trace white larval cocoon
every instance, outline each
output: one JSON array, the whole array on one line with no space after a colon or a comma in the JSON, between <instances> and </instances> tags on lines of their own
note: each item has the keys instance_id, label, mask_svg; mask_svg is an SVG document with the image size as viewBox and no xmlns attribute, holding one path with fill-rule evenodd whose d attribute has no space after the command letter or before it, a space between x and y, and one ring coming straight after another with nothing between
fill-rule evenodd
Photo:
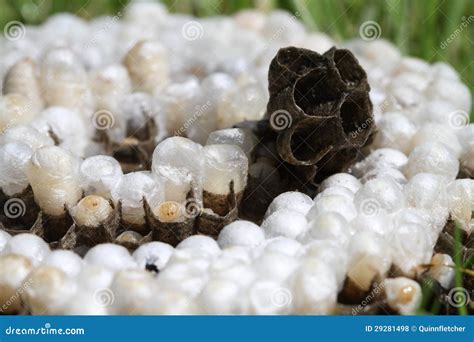
<instances>
[{"instance_id":1,"label":"white larval cocoon","mask_svg":"<svg viewBox=\"0 0 474 342\"><path fill-rule=\"evenodd\" d=\"M40 81L42 93L47 106L60 106L72 109L77 110L81 113L84 119L90 118L93 115L94 101L87 74L82 63L72 51L66 48L59 47L49 50L42 60L41 69Z\"/></svg>"},{"instance_id":2,"label":"white larval cocoon","mask_svg":"<svg viewBox=\"0 0 474 342\"><path fill-rule=\"evenodd\" d=\"M62 271L68 276L72 278L76 277L81 272L83 265L83 261L81 257L77 254L71 251L67 250L55 250L50 253L44 260L42 264L47 266L51 266L59 269Z\"/></svg>"},{"instance_id":3,"label":"white larval cocoon","mask_svg":"<svg viewBox=\"0 0 474 342\"><path fill-rule=\"evenodd\" d=\"M0 136L0 144L6 144L14 142L20 142L26 144L33 150L35 150L42 147L54 145L54 142L47 133L43 133L29 125L17 125L12 127L5 130Z\"/></svg>"},{"instance_id":4,"label":"white larval cocoon","mask_svg":"<svg viewBox=\"0 0 474 342\"><path fill-rule=\"evenodd\" d=\"M97 227L104 223L110 216L113 212L113 208L107 200L102 197L93 195L90 195L85 197L75 206L70 209L70 213L74 220L76 224L80 226Z\"/></svg>"},{"instance_id":5,"label":"white larval cocoon","mask_svg":"<svg viewBox=\"0 0 474 342\"><path fill-rule=\"evenodd\" d=\"M198 78L194 76L188 76L176 79L164 88L157 91L154 95L162 106L165 114L166 128L175 136L181 136L186 134L187 129L193 125L199 118L199 116L207 114L208 106L206 103L201 103L202 97L202 92Z\"/></svg>"},{"instance_id":6,"label":"white larval cocoon","mask_svg":"<svg viewBox=\"0 0 474 342\"><path fill-rule=\"evenodd\" d=\"M456 222L460 223L462 229L469 233L474 229L474 219L472 216L472 212L474 212L474 179L457 179L450 183L447 189L449 210L452 217Z\"/></svg>"},{"instance_id":7,"label":"white larval cocoon","mask_svg":"<svg viewBox=\"0 0 474 342\"><path fill-rule=\"evenodd\" d=\"M78 288L77 292L68 300L67 304L63 306L59 313L61 315L73 315L75 316L80 315L101 316L110 314L107 303L105 297L100 297L101 295L104 296L102 293L106 293L105 291L96 293ZM98 298L104 298L104 303Z\"/></svg>"},{"instance_id":8,"label":"white larval cocoon","mask_svg":"<svg viewBox=\"0 0 474 342\"><path fill-rule=\"evenodd\" d=\"M216 256L220 254L221 250L219 246L216 241L212 238L207 236L201 235L194 235L185 239L178 244L176 249L186 250L184 249L194 249L201 250Z\"/></svg>"},{"instance_id":9,"label":"white larval cocoon","mask_svg":"<svg viewBox=\"0 0 474 342\"><path fill-rule=\"evenodd\" d=\"M391 234L387 238L387 240L390 244L393 264L397 266L406 276L413 277L417 274L418 266L423 264L427 264L431 257L434 246L425 226L414 224L404 224L394 228Z\"/></svg>"},{"instance_id":10,"label":"white larval cocoon","mask_svg":"<svg viewBox=\"0 0 474 342\"><path fill-rule=\"evenodd\" d=\"M131 92L131 82L126 68L120 64L112 64L95 72L92 76L91 85L96 101L96 109L104 109L109 111L113 114L117 113L119 109L119 99Z\"/></svg>"},{"instance_id":11,"label":"white larval cocoon","mask_svg":"<svg viewBox=\"0 0 474 342\"><path fill-rule=\"evenodd\" d=\"M33 234L25 233L21 233L10 238L7 243L2 250L2 254L17 254L29 258L33 265L36 266L40 264L50 253L50 247L44 240L37 236Z\"/></svg>"},{"instance_id":12,"label":"white larval cocoon","mask_svg":"<svg viewBox=\"0 0 474 342\"><path fill-rule=\"evenodd\" d=\"M111 192L119 183L123 174L120 164L115 158L104 155L97 155L84 159L79 167L81 186L83 188L85 195L97 195L108 199L112 199Z\"/></svg>"},{"instance_id":13,"label":"white larval cocoon","mask_svg":"<svg viewBox=\"0 0 474 342\"><path fill-rule=\"evenodd\" d=\"M304 215L306 215L311 208L313 204L313 202L310 197L303 193L294 191L283 193L274 198L268 208L265 214L265 218L269 216L275 212L282 209L286 209L298 212Z\"/></svg>"},{"instance_id":14,"label":"white larval cocoon","mask_svg":"<svg viewBox=\"0 0 474 342\"><path fill-rule=\"evenodd\" d=\"M129 253L125 247L109 243L104 244L100 244L95 246L88 251L84 257L84 260L87 264L101 266L109 269L113 271L117 271L129 268L134 268L137 266L136 263Z\"/></svg>"},{"instance_id":15,"label":"white larval cocoon","mask_svg":"<svg viewBox=\"0 0 474 342\"><path fill-rule=\"evenodd\" d=\"M407 154L411 148L411 140L416 132L416 126L407 117L400 113L394 112L384 114L381 120L377 123L378 131L374 143L374 147L379 148L391 148L400 150Z\"/></svg>"},{"instance_id":16,"label":"white larval cocoon","mask_svg":"<svg viewBox=\"0 0 474 342\"><path fill-rule=\"evenodd\" d=\"M278 282L282 282L286 280L300 264L297 258L276 252L268 252L264 251L262 255L261 255L253 262L253 266L259 279L269 280L273 280Z\"/></svg>"},{"instance_id":17,"label":"white larval cocoon","mask_svg":"<svg viewBox=\"0 0 474 342\"><path fill-rule=\"evenodd\" d=\"M37 76L38 71L36 63L32 58L27 57L17 61L7 72L4 79L3 90L4 94L16 93L22 95L30 100L31 105L33 110L39 111L43 105L42 95Z\"/></svg>"},{"instance_id":18,"label":"white larval cocoon","mask_svg":"<svg viewBox=\"0 0 474 342\"><path fill-rule=\"evenodd\" d=\"M246 288L256 281L258 276L256 268L252 265L244 262L235 258L224 257L215 259L208 269L209 275L212 278L217 278L222 279L229 280L237 284L242 288Z\"/></svg>"},{"instance_id":19,"label":"white larval cocoon","mask_svg":"<svg viewBox=\"0 0 474 342\"><path fill-rule=\"evenodd\" d=\"M381 212L390 214L399 210L405 206L405 198L401 186L390 179L382 179L376 178L366 182L362 188L355 194L354 203L358 211L359 215L373 216Z\"/></svg>"},{"instance_id":20,"label":"white larval cocoon","mask_svg":"<svg viewBox=\"0 0 474 342\"><path fill-rule=\"evenodd\" d=\"M113 200L117 203L120 201L121 205L121 218L126 222L133 224L145 224L145 214L143 201L146 200L151 208L156 208L164 199L164 191L163 186L156 177L151 174L140 172L132 172L122 176L117 187L113 188L111 192Z\"/></svg>"},{"instance_id":21,"label":"white larval cocoon","mask_svg":"<svg viewBox=\"0 0 474 342\"><path fill-rule=\"evenodd\" d=\"M345 173L338 173L333 175L332 175L324 180L320 185L319 190L322 191L329 187L334 186L343 186L355 193L363 186L358 179L352 175Z\"/></svg>"},{"instance_id":22,"label":"white larval cocoon","mask_svg":"<svg viewBox=\"0 0 474 342\"><path fill-rule=\"evenodd\" d=\"M281 209L274 212L269 216L265 218L261 226L265 233L266 238L272 238L282 236L290 238L295 239L306 232L308 228L308 224L305 215L297 211L292 210L288 209Z\"/></svg>"},{"instance_id":23,"label":"white larval cocoon","mask_svg":"<svg viewBox=\"0 0 474 342\"><path fill-rule=\"evenodd\" d=\"M224 96L222 101L219 105L218 112L218 128L222 129L230 127L239 122L247 120L260 120L263 116L265 112L268 97L268 93L264 87L257 81L255 82L251 81L243 84L238 84L227 92Z\"/></svg>"},{"instance_id":24,"label":"white larval cocoon","mask_svg":"<svg viewBox=\"0 0 474 342\"><path fill-rule=\"evenodd\" d=\"M413 315L416 311L421 303L422 299L422 293L420 285L415 281L411 279L403 277L399 277L397 278L389 278L384 281L384 288L388 304L392 309L397 311L403 315Z\"/></svg>"},{"instance_id":25,"label":"white larval cocoon","mask_svg":"<svg viewBox=\"0 0 474 342\"><path fill-rule=\"evenodd\" d=\"M374 232L366 231L361 231L354 235L349 247L349 255L348 276L361 290L368 290L376 277L384 278L391 265L391 258L390 251L384 239Z\"/></svg>"},{"instance_id":26,"label":"white larval cocoon","mask_svg":"<svg viewBox=\"0 0 474 342\"><path fill-rule=\"evenodd\" d=\"M158 275L157 282L159 287L163 287L179 291L193 298L197 296L205 285L208 280L208 276L204 269L198 265L190 263L185 261L186 262L177 262L166 266Z\"/></svg>"},{"instance_id":27,"label":"white larval cocoon","mask_svg":"<svg viewBox=\"0 0 474 342\"><path fill-rule=\"evenodd\" d=\"M160 143L154 150L152 162L152 171L157 175L164 178L165 199L168 201L184 202L189 191L193 187L198 200L200 200L200 196L202 189L203 159L203 150L202 146L188 139L180 137L171 137Z\"/></svg>"},{"instance_id":28,"label":"white larval cocoon","mask_svg":"<svg viewBox=\"0 0 474 342\"><path fill-rule=\"evenodd\" d=\"M173 253L174 249L171 245L161 242L157 241L153 241L145 244L136 249L132 256L135 260L138 265L141 269L148 269L155 268L159 271L163 269L166 265L168 261Z\"/></svg>"},{"instance_id":29,"label":"white larval cocoon","mask_svg":"<svg viewBox=\"0 0 474 342\"><path fill-rule=\"evenodd\" d=\"M299 255L302 247L301 243L296 240L281 236L265 240L264 252L275 252L294 257Z\"/></svg>"},{"instance_id":30,"label":"white larval cocoon","mask_svg":"<svg viewBox=\"0 0 474 342\"><path fill-rule=\"evenodd\" d=\"M300 253L305 259L315 259L320 261L324 260L325 263L334 271L336 278L338 290L341 290L345 280L349 259L347 249L342 249L339 242L324 240L316 240L304 246Z\"/></svg>"},{"instance_id":31,"label":"white larval cocoon","mask_svg":"<svg viewBox=\"0 0 474 342\"><path fill-rule=\"evenodd\" d=\"M443 288L448 289L452 288L454 281L456 271L454 262L450 255L439 253L435 253L431 259L431 264L428 271L428 275L437 281Z\"/></svg>"},{"instance_id":32,"label":"white larval cocoon","mask_svg":"<svg viewBox=\"0 0 474 342\"><path fill-rule=\"evenodd\" d=\"M404 188L405 197L408 205L415 208L427 210L429 213L430 224L432 224L434 229L439 233L444 227L448 214L448 197L446 189L448 184L446 179L443 177L438 175L427 173L418 173L411 179Z\"/></svg>"},{"instance_id":33,"label":"white larval cocoon","mask_svg":"<svg viewBox=\"0 0 474 342\"><path fill-rule=\"evenodd\" d=\"M291 290L277 282L269 280L258 280L249 287L246 296L248 314L257 315L277 315L288 314L291 309L292 295Z\"/></svg>"},{"instance_id":34,"label":"white larval cocoon","mask_svg":"<svg viewBox=\"0 0 474 342\"><path fill-rule=\"evenodd\" d=\"M154 295L145 303L143 307L138 310L137 314L152 315L194 315L199 313L196 307L194 300L186 294L178 290L170 288L158 287L158 289Z\"/></svg>"},{"instance_id":35,"label":"white larval cocoon","mask_svg":"<svg viewBox=\"0 0 474 342\"><path fill-rule=\"evenodd\" d=\"M241 289L236 283L229 280L219 279L210 279L197 298L197 303L199 311L203 314L208 314L233 315L242 313L243 307L242 309L243 304L240 299L241 293Z\"/></svg>"},{"instance_id":36,"label":"white larval cocoon","mask_svg":"<svg viewBox=\"0 0 474 342\"><path fill-rule=\"evenodd\" d=\"M341 244L341 246L347 246L352 237L353 233L352 227L343 216L335 212L325 212L317 216L309 222L308 229L304 237L304 242L311 242L314 240L328 240L337 242Z\"/></svg>"},{"instance_id":37,"label":"white larval cocoon","mask_svg":"<svg viewBox=\"0 0 474 342\"><path fill-rule=\"evenodd\" d=\"M407 180L405 176L402 172L397 169L393 168L377 168L372 170L367 173L361 178L361 182L365 184L369 180L377 178L382 179L388 179L394 181L400 185L401 186L405 185L407 182Z\"/></svg>"},{"instance_id":38,"label":"white larval cocoon","mask_svg":"<svg viewBox=\"0 0 474 342\"><path fill-rule=\"evenodd\" d=\"M94 294L109 288L114 276L114 270L105 267L84 262L81 272L76 279L79 288L84 291Z\"/></svg>"},{"instance_id":39,"label":"white larval cocoon","mask_svg":"<svg viewBox=\"0 0 474 342\"><path fill-rule=\"evenodd\" d=\"M116 273L110 289L114 299L111 303L110 311L114 314L119 314L123 315L128 314L134 314L142 308L148 300L152 297L156 290L156 284L153 280L153 276L148 272L144 270L124 270Z\"/></svg>"},{"instance_id":40,"label":"white larval cocoon","mask_svg":"<svg viewBox=\"0 0 474 342\"><path fill-rule=\"evenodd\" d=\"M260 227L253 223L249 221L242 220L238 220L231 223L223 228L218 237L217 241L219 245L222 249L234 246L250 246L248 247L256 246L262 243L265 239L264 235L264 231Z\"/></svg>"},{"instance_id":41,"label":"white larval cocoon","mask_svg":"<svg viewBox=\"0 0 474 342\"><path fill-rule=\"evenodd\" d=\"M0 187L6 196L12 196L20 193L26 189L29 183L26 173L26 168L33 152L29 146L20 142L12 142L0 146Z\"/></svg>"},{"instance_id":42,"label":"white larval cocoon","mask_svg":"<svg viewBox=\"0 0 474 342\"><path fill-rule=\"evenodd\" d=\"M393 226L391 216L382 211L377 212L375 210L373 215L369 215L362 213L352 220L350 223L352 230L355 234L359 231L368 230L376 233L382 236L385 236L391 233L393 229Z\"/></svg>"},{"instance_id":43,"label":"white larval cocoon","mask_svg":"<svg viewBox=\"0 0 474 342\"><path fill-rule=\"evenodd\" d=\"M443 144L450 149L456 158L460 156L462 148L454 131L446 128L446 124L429 123L422 126L413 137L412 144L413 149L425 143L433 142L437 142Z\"/></svg>"},{"instance_id":44,"label":"white larval cocoon","mask_svg":"<svg viewBox=\"0 0 474 342\"><path fill-rule=\"evenodd\" d=\"M15 93L11 93L6 95L0 95L0 132L2 132L10 127L20 124L27 124L32 121L37 114L37 110L34 109L32 105L31 100L20 94Z\"/></svg>"},{"instance_id":45,"label":"white larval cocoon","mask_svg":"<svg viewBox=\"0 0 474 342\"><path fill-rule=\"evenodd\" d=\"M203 190L211 193L224 195L230 193L230 183L233 182L234 192L238 193L244 190L247 183L248 165L248 160L245 154L239 146L222 144L223 145L206 145L203 149L204 160L203 171Z\"/></svg>"},{"instance_id":46,"label":"white larval cocoon","mask_svg":"<svg viewBox=\"0 0 474 342\"><path fill-rule=\"evenodd\" d=\"M254 148L257 144L257 139L255 135L251 131L247 129L235 128L228 128L226 129L218 130L210 133L207 140L206 145L221 144L237 145L243 150L249 160L251 160L251 155Z\"/></svg>"},{"instance_id":47,"label":"white larval cocoon","mask_svg":"<svg viewBox=\"0 0 474 342\"><path fill-rule=\"evenodd\" d=\"M354 205L353 201L344 196L340 195L328 195L315 199L314 204L306 216L307 220L310 221L314 219L319 215L326 212L335 212L341 214L347 221L351 221L352 219L356 217L357 213L356 207Z\"/></svg>"},{"instance_id":48,"label":"white larval cocoon","mask_svg":"<svg viewBox=\"0 0 474 342\"><path fill-rule=\"evenodd\" d=\"M220 260L226 260L231 259L236 260L242 262L246 264L250 264L252 260L253 255L252 254L252 249L251 247L239 246L233 246L223 249L222 250L221 257L216 259L215 262L217 262Z\"/></svg>"},{"instance_id":49,"label":"white larval cocoon","mask_svg":"<svg viewBox=\"0 0 474 342\"><path fill-rule=\"evenodd\" d=\"M33 265L29 258L16 254L7 254L5 255L0 255L0 300L1 308L0 312L6 314L13 314L21 310L22 306L19 296L20 291L23 291L26 286L29 286L29 282L24 282L29 273L33 270Z\"/></svg>"},{"instance_id":50,"label":"white larval cocoon","mask_svg":"<svg viewBox=\"0 0 474 342\"><path fill-rule=\"evenodd\" d=\"M68 150L79 157L84 155L87 142L90 133L94 127L92 123L86 122L76 110L63 107L55 106L53 107L49 107L42 111L31 124L31 125L42 133L56 139L59 146Z\"/></svg>"},{"instance_id":51,"label":"white larval cocoon","mask_svg":"<svg viewBox=\"0 0 474 342\"><path fill-rule=\"evenodd\" d=\"M314 199L314 201L318 201L321 197L333 195L338 195L343 196L352 201L354 197L354 193L346 187L334 185L334 186L329 187L320 192Z\"/></svg>"},{"instance_id":52,"label":"white larval cocoon","mask_svg":"<svg viewBox=\"0 0 474 342\"><path fill-rule=\"evenodd\" d=\"M155 41L140 41L128 52L124 59L124 64L127 68L131 77L134 87L138 90L153 93L158 88L164 87L169 82L169 70L167 53L163 45Z\"/></svg>"},{"instance_id":53,"label":"white larval cocoon","mask_svg":"<svg viewBox=\"0 0 474 342\"><path fill-rule=\"evenodd\" d=\"M27 281L31 283L21 295L23 301L26 308L34 315L45 315L58 314L74 294L76 290L76 285L64 272L57 268L49 266L40 266L33 271L28 277Z\"/></svg>"},{"instance_id":54,"label":"white larval cocoon","mask_svg":"<svg viewBox=\"0 0 474 342\"><path fill-rule=\"evenodd\" d=\"M302 265L293 275L289 281L289 285L291 289L292 296L291 300L292 304L293 312L301 314L322 315L332 314L337 300L337 294L338 290L335 272L321 260L313 259L308 259L303 261Z\"/></svg>"},{"instance_id":55,"label":"white larval cocoon","mask_svg":"<svg viewBox=\"0 0 474 342\"><path fill-rule=\"evenodd\" d=\"M0 253L1 255L2 251L7 243L11 238L11 235L5 231L4 230L0 230Z\"/></svg>"},{"instance_id":56,"label":"white larval cocoon","mask_svg":"<svg viewBox=\"0 0 474 342\"><path fill-rule=\"evenodd\" d=\"M464 84L457 80L452 80L440 78L430 84L430 85L425 91L425 95L428 100L443 100L452 104L457 110L461 110L465 112L469 112L471 108L472 102L471 94L469 88Z\"/></svg>"},{"instance_id":57,"label":"white larval cocoon","mask_svg":"<svg viewBox=\"0 0 474 342\"><path fill-rule=\"evenodd\" d=\"M379 148L369 154L366 158L359 162L354 165L351 169L355 176L361 177L371 171L378 169L386 169L391 168L396 169L400 169L405 166L408 161L407 157L404 153L392 148Z\"/></svg>"},{"instance_id":58,"label":"white larval cocoon","mask_svg":"<svg viewBox=\"0 0 474 342\"><path fill-rule=\"evenodd\" d=\"M41 148L35 151L31 158L26 170L29 182L33 190L36 201L45 214L56 216L62 216L65 212L64 206L70 207L76 204L82 196L82 190L80 187L78 171L79 171L79 162L75 157L62 148L55 146Z\"/></svg>"},{"instance_id":59,"label":"white larval cocoon","mask_svg":"<svg viewBox=\"0 0 474 342\"><path fill-rule=\"evenodd\" d=\"M184 265L189 266L194 269L204 272L207 270L213 260L217 256L203 249L194 249L190 248L184 249L178 249L176 248L168 261L168 266L179 265Z\"/></svg>"}]
</instances>

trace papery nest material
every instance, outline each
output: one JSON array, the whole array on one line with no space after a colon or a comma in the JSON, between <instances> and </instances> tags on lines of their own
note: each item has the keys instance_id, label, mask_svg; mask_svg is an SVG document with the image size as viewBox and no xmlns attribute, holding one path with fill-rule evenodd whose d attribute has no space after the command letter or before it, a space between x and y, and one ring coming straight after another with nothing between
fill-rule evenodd
<instances>
[{"instance_id":1,"label":"papery nest material","mask_svg":"<svg viewBox=\"0 0 474 342\"><path fill-rule=\"evenodd\" d=\"M267 107L267 112L264 120L268 121L270 130L277 134L277 152L281 159L292 167L304 182L313 181L316 174L326 176L346 169L356 158L358 150L364 147L370 140L375 128L366 73L349 50L332 48L322 55L316 52L300 48L288 47L280 49L270 65L268 77L270 97Z\"/></svg>"}]
</instances>

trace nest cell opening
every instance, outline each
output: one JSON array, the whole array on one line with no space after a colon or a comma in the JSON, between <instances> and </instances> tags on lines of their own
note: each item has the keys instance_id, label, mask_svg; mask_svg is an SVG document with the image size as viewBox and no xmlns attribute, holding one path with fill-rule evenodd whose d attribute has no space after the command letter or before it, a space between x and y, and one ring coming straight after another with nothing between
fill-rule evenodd
<instances>
[{"instance_id":1,"label":"nest cell opening","mask_svg":"<svg viewBox=\"0 0 474 342\"><path fill-rule=\"evenodd\" d=\"M360 92L350 95L344 100L340 108L340 112L342 127L347 139L352 143L356 144L364 142L371 131L373 126L373 119L370 113L370 105L368 97L365 93Z\"/></svg>"},{"instance_id":2,"label":"nest cell opening","mask_svg":"<svg viewBox=\"0 0 474 342\"><path fill-rule=\"evenodd\" d=\"M341 49L334 52L334 59L335 65L337 69L342 80L348 85L352 87L356 87L366 78L366 74L352 53L346 50Z\"/></svg>"}]
</instances>

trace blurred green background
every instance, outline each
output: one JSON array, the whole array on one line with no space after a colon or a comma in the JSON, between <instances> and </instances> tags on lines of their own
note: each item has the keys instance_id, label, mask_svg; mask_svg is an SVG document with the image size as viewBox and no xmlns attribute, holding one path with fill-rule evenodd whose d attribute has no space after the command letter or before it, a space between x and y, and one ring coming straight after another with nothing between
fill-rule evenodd
<instances>
[{"instance_id":1,"label":"blurred green background","mask_svg":"<svg viewBox=\"0 0 474 342\"><path fill-rule=\"evenodd\" d=\"M474 88L474 0L298 0L164 0L170 11L191 13L200 16L231 14L243 8L258 8L264 11L269 11L275 8L287 9L293 13L297 11L309 29L325 32L338 40L342 40L358 36L359 27L364 21L373 20L381 25L381 37L391 40L406 54L420 57L430 62L443 61L450 63L457 69L463 80L473 92ZM3 27L9 20L19 20L29 24L40 23L53 13L65 11L87 18L104 14L115 14L128 4L126 0L0 0L0 23ZM454 34L454 39L444 48L440 45ZM464 27L461 23L468 23Z\"/></svg>"}]
</instances>

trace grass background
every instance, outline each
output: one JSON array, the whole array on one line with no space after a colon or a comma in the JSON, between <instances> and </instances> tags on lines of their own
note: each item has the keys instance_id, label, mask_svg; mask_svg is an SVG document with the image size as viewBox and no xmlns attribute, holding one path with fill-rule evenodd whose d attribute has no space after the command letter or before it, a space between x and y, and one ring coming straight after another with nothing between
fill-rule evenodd
<instances>
[{"instance_id":1,"label":"grass background","mask_svg":"<svg viewBox=\"0 0 474 342\"><path fill-rule=\"evenodd\" d=\"M395 43L404 53L422 58L430 62L443 61L450 63L458 70L464 83L468 85L473 93L474 89L474 16L474 1L470 0L297 0L162 0L172 12L182 12L191 13L198 16L223 15L231 14L244 8L258 8L264 11L269 11L276 8L282 8L294 13L297 11L309 29L325 32L334 38L342 40L359 36L359 27L364 21L375 20L381 27L381 36ZM19 20L28 24L40 23L53 13L64 11L74 13L87 19L96 16L106 14L115 14L128 4L128 0L0 0L0 24L2 28L10 20ZM440 45L460 28L463 21L470 23L454 36L454 40L443 49ZM471 110L471 122L474 117Z\"/></svg>"}]
</instances>

